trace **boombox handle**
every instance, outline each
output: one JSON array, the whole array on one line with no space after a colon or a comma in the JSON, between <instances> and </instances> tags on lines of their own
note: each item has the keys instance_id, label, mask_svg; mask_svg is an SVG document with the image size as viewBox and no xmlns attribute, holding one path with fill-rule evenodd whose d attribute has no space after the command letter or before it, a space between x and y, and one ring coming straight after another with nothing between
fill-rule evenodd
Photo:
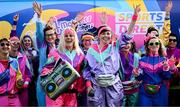
<instances>
[{"instance_id":1,"label":"boombox handle","mask_svg":"<svg viewBox=\"0 0 180 107\"><path fill-rule=\"evenodd\" d=\"M54 71L59 64L61 61L62 63L62 59L60 57L57 62L56 60L55 66L54 64L53 71Z\"/></svg>"}]
</instances>

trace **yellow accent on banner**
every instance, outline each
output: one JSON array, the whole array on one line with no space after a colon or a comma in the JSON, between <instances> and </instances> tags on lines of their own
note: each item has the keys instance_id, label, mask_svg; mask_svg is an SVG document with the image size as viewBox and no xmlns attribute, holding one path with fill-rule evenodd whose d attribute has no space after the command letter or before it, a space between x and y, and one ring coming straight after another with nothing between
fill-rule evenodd
<instances>
[{"instance_id":1,"label":"yellow accent on banner","mask_svg":"<svg viewBox=\"0 0 180 107\"><path fill-rule=\"evenodd\" d=\"M3 38L9 38L12 27L10 23L6 21L0 21L0 39Z\"/></svg>"},{"instance_id":2,"label":"yellow accent on banner","mask_svg":"<svg viewBox=\"0 0 180 107\"><path fill-rule=\"evenodd\" d=\"M133 6L139 5L140 3L141 12L148 12L148 11L145 4L143 0L125 0L129 5L130 6L133 8ZM139 16L138 21L140 18L141 21L145 20L149 20L147 19L151 16L149 14L144 16ZM152 22L148 23L150 24L150 26L155 24ZM136 24L139 24L141 22L136 22ZM148 25L147 29L149 27Z\"/></svg>"},{"instance_id":3,"label":"yellow accent on banner","mask_svg":"<svg viewBox=\"0 0 180 107\"><path fill-rule=\"evenodd\" d=\"M93 12L100 13L105 12L110 15L114 15L115 13L115 11L104 7L96 7L98 8L93 8L87 11L88 12Z\"/></svg>"},{"instance_id":4,"label":"yellow accent on banner","mask_svg":"<svg viewBox=\"0 0 180 107\"><path fill-rule=\"evenodd\" d=\"M146 12L147 12L147 9L145 5L143 0L125 0L129 5L130 6L133 8L133 4L135 6L139 4L140 4L141 11Z\"/></svg>"}]
</instances>

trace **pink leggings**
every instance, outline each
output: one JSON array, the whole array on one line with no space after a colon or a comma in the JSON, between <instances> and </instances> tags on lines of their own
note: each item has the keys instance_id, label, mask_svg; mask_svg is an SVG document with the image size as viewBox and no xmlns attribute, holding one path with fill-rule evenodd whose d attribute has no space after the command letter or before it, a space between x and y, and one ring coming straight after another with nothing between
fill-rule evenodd
<instances>
[{"instance_id":1,"label":"pink leggings","mask_svg":"<svg viewBox=\"0 0 180 107\"><path fill-rule=\"evenodd\" d=\"M21 90L21 91L18 96L19 96L19 99L22 106L28 106L28 89L25 89Z\"/></svg>"},{"instance_id":2,"label":"pink leggings","mask_svg":"<svg viewBox=\"0 0 180 107\"><path fill-rule=\"evenodd\" d=\"M46 106L49 107L53 107L51 106L56 107L64 107L62 106L67 107L77 107L77 103L76 94L74 93L65 93L61 95L55 100L55 101L50 99L46 94Z\"/></svg>"},{"instance_id":3,"label":"pink leggings","mask_svg":"<svg viewBox=\"0 0 180 107\"><path fill-rule=\"evenodd\" d=\"M18 95L14 95L13 97L10 97L7 95L3 96L0 96L0 106L8 107L9 106L20 107L21 106Z\"/></svg>"}]
</instances>

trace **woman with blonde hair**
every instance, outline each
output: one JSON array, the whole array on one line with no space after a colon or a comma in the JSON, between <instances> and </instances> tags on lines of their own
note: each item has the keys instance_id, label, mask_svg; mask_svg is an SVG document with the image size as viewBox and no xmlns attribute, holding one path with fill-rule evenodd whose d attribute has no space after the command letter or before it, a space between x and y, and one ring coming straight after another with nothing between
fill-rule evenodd
<instances>
[{"instance_id":1,"label":"woman with blonde hair","mask_svg":"<svg viewBox=\"0 0 180 107\"><path fill-rule=\"evenodd\" d=\"M60 36L60 40L58 48L60 52L63 52L67 47L67 49L70 48L74 49L78 54L83 53L81 49L80 49L78 37L76 31L72 28L66 28L63 33L61 37ZM75 42L71 42L68 38L66 34L70 34L70 36L72 38L73 35L71 35L72 34L74 34L74 40L73 41ZM73 44L73 47L71 47L71 44ZM66 40L67 39L69 40Z\"/></svg>"},{"instance_id":2,"label":"woman with blonde hair","mask_svg":"<svg viewBox=\"0 0 180 107\"><path fill-rule=\"evenodd\" d=\"M64 30L63 33L60 38L59 46L57 49L51 50L47 58L52 60L46 64L43 69L41 75L42 77L47 75L52 72L53 72L53 68L55 64L60 58L68 62L81 74L81 65L84 58L84 56L78 44L78 38L76 33L74 29L70 28L68 28ZM70 85L63 94L60 95L55 101L51 100L47 95L46 98L46 106L64 106L77 107L77 93L80 93L84 91L85 87L82 76L80 77Z\"/></svg>"}]
</instances>

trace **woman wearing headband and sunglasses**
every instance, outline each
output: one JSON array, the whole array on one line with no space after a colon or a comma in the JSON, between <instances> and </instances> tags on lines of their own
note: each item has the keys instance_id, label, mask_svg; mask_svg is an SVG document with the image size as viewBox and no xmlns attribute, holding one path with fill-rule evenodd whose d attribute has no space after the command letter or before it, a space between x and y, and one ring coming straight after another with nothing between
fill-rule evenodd
<instances>
[{"instance_id":1,"label":"woman wearing headband and sunglasses","mask_svg":"<svg viewBox=\"0 0 180 107\"><path fill-rule=\"evenodd\" d=\"M17 85L18 81L22 80L22 75L20 71L19 72L18 62L15 60L9 57L9 52L11 48L9 40L7 38L0 36L0 106L5 106L3 107L11 106L20 107L21 105L21 104L19 100L18 93L18 89L16 83Z\"/></svg>"},{"instance_id":2,"label":"woman wearing headband and sunglasses","mask_svg":"<svg viewBox=\"0 0 180 107\"><path fill-rule=\"evenodd\" d=\"M163 44L163 50L164 50L163 54L166 55L166 50L165 46L169 45L168 44L168 40L170 32L171 34L170 23L170 13L173 6L172 2L173 1L169 0L166 6L165 7L165 12L166 10L165 15L165 19L163 27L162 34L160 35L158 31L154 26L150 26L147 30L147 32L145 36L145 41L143 42L145 42L151 37L159 37L161 40ZM139 50L139 52L137 52L141 55L139 56L144 56L146 52L145 53L145 49L144 44Z\"/></svg>"},{"instance_id":3,"label":"woman wearing headband and sunglasses","mask_svg":"<svg viewBox=\"0 0 180 107\"><path fill-rule=\"evenodd\" d=\"M166 80L170 79L171 75L170 69L174 66L172 66L169 65L167 60L163 55L162 43L160 41L158 37L152 37L148 39L145 45L146 53L146 55L140 59L139 63L139 67L133 70L133 72L137 80L142 81L142 83L139 88L139 106L167 106L168 104L168 89L165 83L164 84L164 80Z\"/></svg>"},{"instance_id":4,"label":"woman wearing headband and sunglasses","mask_svg":"<svg viewBox=\"0 0 180 107\"><path fill-rule=\"evenodd\" d=\"M17 13L13 18L13 23L11 32L10 37L11 48L10 53L9 52L11 58L16 59L18 61L19 67L23 77L22 86L19 92L19 98L22 106L28 106L28 88L30 81L31 83L32 72L32 68L30 66L28 59L26 55L20 52L20 48L21 46L19 38L17 37L16 30L17 24L19 17L19 16Z\"/></svg>"}]
</instances>

